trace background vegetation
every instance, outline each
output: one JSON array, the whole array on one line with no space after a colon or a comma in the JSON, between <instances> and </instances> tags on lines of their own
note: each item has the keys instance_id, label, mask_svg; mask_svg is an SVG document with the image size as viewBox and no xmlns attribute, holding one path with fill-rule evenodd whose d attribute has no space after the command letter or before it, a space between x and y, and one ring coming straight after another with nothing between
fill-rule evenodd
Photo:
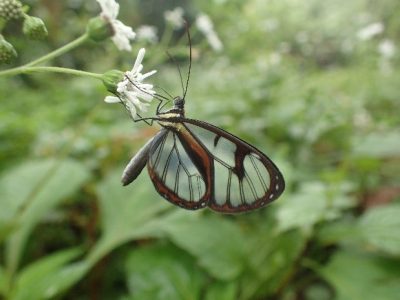
<instances>
[{"instance_id":1,"label":"background vegetation","mask_svg":"<svg viewBox=\"0 0 400 300\"><path fill-rule=\"evenodd\" d=\"M184 8L186 18L192 23L200 13L208 14L223 45L223 51L213 51L199 30L192 26L194 61L186 108L188 117L207 121L240 136L264 151L280 166L287 182L287 190L276 203L253 213L229 216L208 211L192 212L173 207L156 193L146 171L129 187L121 187L120 175L129 158L158 130L142 124L133 124L121 107L103 103L106 93L101 83L89 79L50 74L27 75L0 79L0 237L1 241L0 292L6 299L278 299L388 299L400 299L400 73L399 69L400 5L398 0L371 1L367 0L303 1L289 0L121 1L121 20L135 29L144 24L157 26L160 38L165 27L163 12L178 5ZM175 95L181 94L178 74L164 53L167 48L186 70L188 49L183 31L177 30L170 41L151 43L139 39L134 42L132 53L119 53L111 42L100 44L91 43L57 59L55 65L102 73L110 69L130 70L139 47L147 47L145 70L158 69L156 83ZM81 35L88 20L100 11L95 1L31 1L32 13L43 18L50 34L46 41L28 41L21 35L19 23L12 24L3 33L19 52L18 65L40 56ZM377 23L381 30L372 32L370 26Z\"/></svg>"}]
</instances>

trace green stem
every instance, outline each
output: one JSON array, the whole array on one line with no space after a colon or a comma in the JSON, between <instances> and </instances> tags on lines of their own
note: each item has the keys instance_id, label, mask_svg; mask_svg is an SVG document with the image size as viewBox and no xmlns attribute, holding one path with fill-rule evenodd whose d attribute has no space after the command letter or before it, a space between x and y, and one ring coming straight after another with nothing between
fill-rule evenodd
<instances>
[{"instance_id":1,"label":"green stem","mask_svg":"<svg viewBox=\"0 0 400 300\"><path fill-rule=\"evenodd\" d=\"M167 49L169 44L170 44L171 40L173 35L174 29L169 23L167 23L162 37L160 41L159 46L163 46L161 47Z\"/></svg>"},{"instance_id":2,"label":"green stem","mask_svg":"<svg viewBox=\"0 0 400 300\"><path fill-rule=\"evenodd\" d=\"M58 68L50 69L45 69L45 66L41 69L37 68L38 69L29 68L44 62L48 61L69 51L83 43L88 39L88 34L86 33L81 36L73 41L41 57L22 66L6 70L0 72L0 76L10 76L17 75L23 73L38 71L47 72L51 71L52 72L61 72L65 73L82 75L95 77L89 73L81 71L73 72L75 70L69 69ZM68 72L65 70L70 70Z\"/></svg>"},{"instance_id":3,"label":"green stem","mask_svg":"<svg viewBox=\"0 0 400 300\"><path fill-rule=\"evenodd\" d=\"M35 60L23 66L24 67L28 67L37 65L41 63L55 58L56 57L61 55L77 47L86 41L89 37L87 33L83 34L83 35L69 43Z\"/></svg>"},{"instance_id":4,"label":"green stem","mask_svg":"<svg viewBox=\"0 0 400 300\"><path fill-rule=\"evenodd\" d=\"M101 79L103 75L95 73L94 73L78 70L66 68L58 67L27 67L23 66L21 67L15 68L1 72L0 71L0 76L8 76L20 74L24 74L36 72L48 72L61 73L75 75L80 76L93 77L91 78Z\"/></svg>"},{"instance_id":5,"label":"green stem","mask_svg":"<svg viewBox=\"0 0 400 300\"><path fill-rule=\"evenodd\" d=\"M22 71L24 72L23 73L44 72L51 72L69 74L73 75L90 77L98 79L99 79L103 78L101 74L95 73L79 70L66 68L58 67L25 67Z\"/></svg>"}]
</instances>

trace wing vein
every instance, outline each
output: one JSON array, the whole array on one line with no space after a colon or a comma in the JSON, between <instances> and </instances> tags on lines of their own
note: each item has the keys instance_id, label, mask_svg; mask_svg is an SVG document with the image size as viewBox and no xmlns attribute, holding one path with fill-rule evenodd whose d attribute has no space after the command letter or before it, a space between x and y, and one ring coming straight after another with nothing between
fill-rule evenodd
<instances>
[{"instance_id":1,"label":"wing vein","mask_svg":"<svg viewBox=\"0 0 400 300\"><path fill-rule=\"evenodd\" d=\"M175 178L175 182L174 191L175 194L179 195L179 184L180 168L180 164L178 164L177 171Z\"/></svg>"},{"instance_id":2,"label":"wing vein","mask_svg":"<svg viewBox=\"0 0 400 300\"><path fill-rule=\"evenodd\" d=\"M230 198L231 182L232 174L232 170L229 170L229 173L227 185L226 199L226 203L227 202L231 203L230 199L231 197Z\"/></svg>"},{"instance_id":3,"label":"wing vein","mask_svg":"<svg viewBox=\"0 0 400 300\"><path fill-rule=\"evenodd\" d=\"M256 164L254 161L255 158L253 156L249 155L250 159L251 162L253 166L256 171L258 177L265 192L266 193L268 192L268 188L262 176L261 177L261 173Z\"/></svg>"},{"instance_id":4,"label":"wing vein","mask_svg":"<svg viewBox=\"0 0 400 300\"><path fill-rule=\"evenodd\" d=\"M255 201L258 199L257 195L256 190L253 183L248 175L246 171L245 172L245 179L246 179L252 193Z\"/></svg>"},{"instance_id":5,"label":"wing vein","mask_svg":"<svg viewBox=\"0 0 400 300\"><path fill-rule=\"evenodd\" d=\"M156 159L154 163L154 168L157 169L158 164L161 158L162 149L164 148L167 138L168 134L168 133L164 135L166 136L163 136L163 139L161 143L160 144L159 148L158 148L159 150L157 154Z\"/></svg>"}]
</instances>

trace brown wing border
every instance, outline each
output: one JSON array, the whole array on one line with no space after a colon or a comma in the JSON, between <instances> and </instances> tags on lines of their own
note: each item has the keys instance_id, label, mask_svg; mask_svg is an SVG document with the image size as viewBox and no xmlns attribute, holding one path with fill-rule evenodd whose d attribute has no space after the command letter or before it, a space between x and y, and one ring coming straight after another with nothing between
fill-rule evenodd
<instances>
[{"instance_id":1,"label":"brown wing border","mask_svg":"<svg viewBox=\"0 0 400 300\"><path fill-rule=\"evenodd\" d=\"M268 156L255 147L244 141L238 137L216 126L210 124L206 122L193 119L183 118L175 118L172 120L168 120L170 121L184 123L182 124L188 123L213 132L223 137L232 142L237 146L237 150L235 154L235 161L243 162L245 156L250 153L254 153L259 157L261 162L267 169L270 175L270 183L268 192L263 197L251 204L248 203L234 207L226 203L222 206L217 204L214 197L214 193L211 194L211 198L207 205L212 209L219 212L228 213L244 212L254 210L265 206L277 199L282 194L285 189L285 182L282 174L278 168ZM215 158L203 145L204 148L213 159ZM201 145L201 140L197 139L195 133L191 133L198 141ZM212 178L212 185L214 182L214 178ZM211 191L215 191L213 187ZM191 130L186 127L189 131Z\"/></svg>"},{"instance_id":2,"label":"brown wing border","mask_svg":"<svg viewBox=\"0 0 400 300\"><path fill-rule=\"evenodd\" d=\"M156 190L160 195L173 204L189 210L197 210L206 207L212 193L211 189L212 185L211 180L214 177L209 173L213 171L213 161L207 154L202 146L198 144L191 134L182 130L178 131L172 128L162 128L165 132L159 135L158 139L153 141L149 153L147 166L148 168L148 172ZM164 183L158 176L152 167L150 162L151 156L158 148L162 142L167 136L168 132L172 132L172 134L176 135L187 153L198 169L205 183L206 191L199 201L190 201L180 198L177 194L164 184Z\"/></svg>"}]
</instances>

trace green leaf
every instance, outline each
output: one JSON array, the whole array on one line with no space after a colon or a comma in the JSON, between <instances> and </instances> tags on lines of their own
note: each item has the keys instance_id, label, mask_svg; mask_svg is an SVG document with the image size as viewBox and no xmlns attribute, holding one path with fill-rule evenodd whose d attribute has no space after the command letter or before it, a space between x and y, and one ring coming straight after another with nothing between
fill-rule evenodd
<instances>
[{"instance_id":1,"label":"green leaf","mask_svg":"<svg viewBox=\"0 0 400 300\"><path fill-rule=\"evenodd\" d=\"M360 231L354 218L342 218L332 222L328 222L323 224L317 229L316 234L318 241L324 245L330 245L338 243L352 244L359 243L361 239Z\"/></svg>"},{"instance_id":2,"label":"green leaf","mask_svg":"<svg viewBox=\"0 0 400 300\"><path fill-rule=\"evenodd\" d=\"M64 265L79 255L82 251L76 248L62 251L47 256L35 262L24 269L20 274L16 280L16 284L11 297L12 300L37 300L53 298L54 295L59 292L57 285L63 284L61 282L57 282L57 279L61 279L57 276L62 269Z\"/></svg>"},{"instance_id":3,"label":"green leaf","mask_svg":"<svg viewBox=\"0 0 400 300\"><path fill-rule=\"evenodd\" d=\"M327 265L323 267L317 266L313 268L322 275L335 289L338 300L374 300L378 299L393 300L399 299L400 291L400 262L360 253L353 253L341 251L335 254Z\"/></svg>"},{"instance_id":4,"label":"green leaf","mask_svg":"<svg viewBox=\"0 0 400 300\"><path fill-rule=\"evenodd\" d=\"M142 247L134 251L129 255L126 266L128 286L132 299L153 300L179 300L200 299L203 286L206 282L205 274L196 266L195 261L192 257L182 250L171 245L165 245L157 244L154 245Z\"/></svg>"},{"instance_id":5,"label":"green leaf","mask_svg":"<svg viewBox=\"0 0 400 300\"><path fill-rule=\"evenodd\" d=\"M16 221L12 220L5 222L1 220L0 223L0 242L4 241L17 227Z\"/></svg>"},{"instance_id":6,"label":"green leaf","mask_svg":"<svg viewBox=\"0 0 400 300\"><path fill-rule=\"evenodd\" d=\"M8 278L5 271L4 267L0 265L0 295L4 297L4 299L7 292L9 283L8 282Z\"/></svg>"},{"instance_id":7,"label":"green leaf","mask_svg":"<svg viewBox=\"0 0 400 300\"><path fill-rule=\"evenodd\" d=\"M157 214L173 207L158 194L154 189L150 179L146 172L143 172L133 183L128 186L123 187L120 180L121 174L121 170L113 172L97 185L97 189L101 210L101 221L104 234L120 238L128 236L138 230L138 225L145 223Z\"/></svg>"},{"instance_id":8,"label":"green leaf","mask_svg":"<svg viewBox=\"0 0 400 300\"><path fill-rule=\"evenodd\" d=\"M361 236L370 246L394 255L400 255L400 204L392 204L390 205L376 207L369 210L360 218L357 227L360 232Z\"/></svg>"},{"instance_id":9,"label":"green leaf","mask_svg":"<svg viewBox=\"0 0 400 300\"><path fill-rule=\"evenodd\" d=\"M231 281L225 282L217 281L219 282L215 282L207 287L206 292L204 299L207 300L234 300L238 299L238 282L236 281Z\"/></svg>"},{"instance_id":10,"label":"green leaf","mask_svg":"<svg viewBox=\"0 0 400 300\"><path fill-rule=\"evenodd\" d=\"M353 155L356 157L362 156L371 157L381 158L392 157L396 157L400 155L400 131L393 131L391 132L386 132L372 133L365 137L365 136L358 139L354 140L353 147Z\"/></svg>"},{"instance_id":11,"label":"green leaf","mask_svg":"<svg viewBox=\"0 0 400 300\"><path fill-rule=\"evenodd\" d=\"M165 211L173 208L170 204L159 196L154 189L146 173L141 175L128 187L123 187L120 181L121 170L113 172L97 185L97 192L99 196L101 214L102 232L102 236L100 240L89 256L89 260L93 263L120 245L130 240L134 239L154 237L162 235L162 227L159 223L162 218L158 216Z\"/></svg>"},{"instance_id":12,"label":"green leaf","mask_svg":"<svg viewBox=\"0 0 400 300\"><path fill-rule=\"evenodd\" d=\"M172 207L161 199L152 188L151 183L146 176L141 176L129 187L123 187L120 182L120 170L109 174L106 178L97 185L97 192L99 197L101 216L102 235L99 240L83 260L64 267L54 274L54 281L52 284L54 296L68 289L77 282L101 259L119 246L131 240L152 237L163 236L161 220L165 217L159 215Z\"/></svg>"},{"instance_id":13,"label":"green leaf","mask_svg":"<svg viewBox=\"0 0 400 300\"><path fill-rule=\"evenodd\" d=\"M6 174L1 180L0 185L1 195L0 200L3 208L2 211L8 211L2 215L2 220L10 220L10 218L15 218L17 228L12 234L7 243L7 263L9 272L14 273L19 263L20 257L30 233L36 224L40 221L42 217L67 197L77 191L89 177L87 170L78 163L72 160L55 161L51 160L26 162L20 166Z\"/></svg>"},{"instance_id":14,"label":"green leaf","mask_svg":"<svg viewBox=\"0 0 400 300\"><path fill-rule=\"evenodd\" d=\"M292 231L281 233L276 232L276 229L271 222L264 222L257 230L253 228L252 235L252 241L250 246L252 250L249 260L249 267L242 273L241 280L241 291L242 299L263 299L276 293L287 280L292 273L295 262L300 256L305 247L306 239L305 235L298 231Z\"/></svg>"},{"instance_id":15,"label":"green leaf","mask_svg":"<svg viewBox=\"0 0 400 300\"><path fill-rule=\"evenodd\" d=\"M347 196L350 186L346 184L335 186L329 186L320 182L309 182L303 184L300 190L295 194L286 197L285 201L279 202L277 215L278 223L278 227L280 231L284 231L294 228L301 228L305 233L310 233L314 225L322 221L332 220L340 217L342 211L351 207L355 204L354 200Z\"/></svg>"},{"instance_id":16,"label":"green leaf","mask_svg":"<svg viewBox=\"0 0 400 300\"><path fill-rule=\"evenodd\" d=\"M198 259L200 265L204 267L210 274L216 278L223 280L231 280L239 275L244 267L246 257L249 255L246 240L238 225L219 215L214 214L204 215L200 212L195 212L180 210L163 221L163 229L174 243L194 256Z\"/></svg>"}]
</instances>

